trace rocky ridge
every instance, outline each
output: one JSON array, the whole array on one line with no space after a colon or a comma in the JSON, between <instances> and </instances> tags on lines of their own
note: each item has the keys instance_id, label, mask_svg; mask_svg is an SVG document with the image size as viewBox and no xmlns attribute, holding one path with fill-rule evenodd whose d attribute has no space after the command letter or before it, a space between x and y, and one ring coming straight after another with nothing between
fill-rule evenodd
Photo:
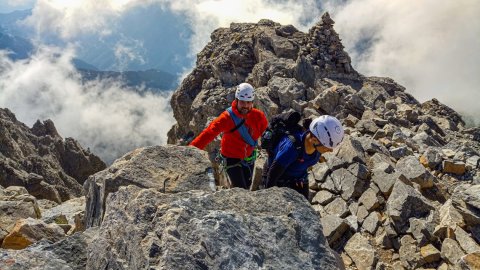
<instances>
[{"instance_id":1,"label":"rocky ridge","mask_svg":"<svg viewBox=\"0 0 480 270\"><path fill-rule=\"evenodd\" d=\"M82 185L88 176L105 168L105 163L99 158L88 151L84 150L77 141L72 138L62 138L58 133L52 121L48 120L43 122L37 121L31 129L17 120L14 114L7 109L0 109L0 185L4 187L15 186L24 186L29 193L39 199L47 199L59 203L84 194Z\"/></svg>"},{"instance_id":2,"label":"rocky ridge","mask_svg":"<svg viewBox=\"0 0 480 270\"><path fill-rule=\"evenodd\" d=\"M478 269L480 252L479 218L480 214L480 172L478 167L480 158L479 128L466 128L460 115L434 98L421 104L400 85L390 78L364 76L354 70L337 34L333 28L333 21L327 13L305 34L290 25L284 26L268 20L262 20L256 24L231 24L229 28L216 29L211 36L211 42L198 54L196 67L185 79L172 98L171 103L177 123L169 132L169 143L175 143L187 132L199 133L234 100L235 86L244 81L252 84L256 89L255 106L265 112L268 118L275 114L291 110L297 111L309 118L324 114L334 115L343 121L347 135L343 143L335 152L325 155L327 162L315 166L310 175L310 201L321 217L324 232L331 247L340 253L348 269L419 269L426 268L449 269ZM219 148L219 140L215 140L206 150L212 152ZM261 174L262 162L256 162L256 175Z\"/></svg>"}]
</instances>

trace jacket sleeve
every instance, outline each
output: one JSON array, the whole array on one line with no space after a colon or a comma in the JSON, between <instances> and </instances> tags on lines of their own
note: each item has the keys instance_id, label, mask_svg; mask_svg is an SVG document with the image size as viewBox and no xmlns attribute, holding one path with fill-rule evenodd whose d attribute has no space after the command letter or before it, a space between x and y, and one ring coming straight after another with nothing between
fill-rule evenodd
<instances>
[{"instance_id":1,"label":"jacket sleeve","mask_svg":"<svg viewBox=\"0 0 480 270\"><path fill-rule=\"evenodd\" d=\"M228 121L232 121L230 117L226 111L218 117L211 122L209 126L200 133L200 134L189 144L203 150L208 144L212 141L221 133L227 131L231 128Z\"/></svg>"},{"instance_id":2,"label":"jacket sleeve","mask_svg":"<svg viewBox=\"0 0 480 270\"><path fill-rule=\"evenodd\" d=\"M261 127L260 125L261 129L260 136L264 133L268 126L268 121L264 113L262 111L262 116L260 122L261 120Z\"/></svg>"}]
</instances>

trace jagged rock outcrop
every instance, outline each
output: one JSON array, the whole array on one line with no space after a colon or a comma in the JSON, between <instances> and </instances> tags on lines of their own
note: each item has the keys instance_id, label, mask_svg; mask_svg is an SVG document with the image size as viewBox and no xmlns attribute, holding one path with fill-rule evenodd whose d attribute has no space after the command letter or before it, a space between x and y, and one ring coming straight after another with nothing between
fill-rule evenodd
<instances>
[{"instance_id":1,"label":"jagged rock outcrop","mask_svg":"<svg viewBox=\"0 0 480 270\"><path fill-rule=\"evenodd\" d=\"M334 115L342 121L348 134L339 148L324 156L328 162L314 166L309 179L311 201L315 210L321 215L329 245L340 253L347 267L354 269L428 268L453 267L463 262L461 258L476 259L478 253L473 253L480 240L479 210L477 190L480 183L480 127L467 128L460 115L436 99L420 103L400 85L390 78L367 77L355 71L328 14L324 14L320 22L304 33L289 25L285 26L264 19L256 24L231 24L229 28L218 29L212 33L210 42L198 55L196 68L186 78L174 94L171 101L177 123L169 132L169 142L174 143L190 130L198 134L219 114L228 107L234 98L235 86L244 81L251 83L256 89L255 106L265 112L268 118L277 113L294 110L310 118L324 114ZM220 147L217 140L206 147L209 152ZM257 161L256 168L263 168Z\"/></svg>"},{"instance_id":2,"label":"jagged rock outcrop","mask_svg":"<svg viewBox=\"0 0 480 270\"><path fill-rule=\"evenodd\" d=\"M0 185L4 187L13 186L24 186L30 194L39 199L46 199L58 202L62 202L74 197L82 196L83 192L82 185L88 176L105 168L106 164L96 156L82 148L78 142L71 138L62 139L50 119L43 122L37 121L31 129L17 120L14 114L7 109L0 109Z\"/></svg>"},{"instance_id":3,"label":"jagged rock outcrop","mask_svg":"<svg viewBox=\"0 0 480 270\"><path fill-rule=\"evenodd\" d=\"M217 192L195 191L166 194L153 189L143 189L133 186L127 186L110 195L107 200L108 207L98 233L88 248L88 269L250 269L339 269L336 258L328 246L323 235L319 217L304 198L293 190L276 188L266 191L251 192L240 189L222 190Z\"/></svg>"},{"instance_id":4,"label":"jagged rock outcrop","mask_svg":"<svg viewBox=\"0 0 480 270\"><path fill-rule=\"evenodd\" d=\"M89 177L84 186L86 193L86 201L85 224L88 227L100 225L102 221L105 210L107 196L111 193L116 192L122 186L134 185L143 188L152 188L165 193L174 193L196 189L201 190L211 190L208 174L211 165L205 152L199 150L193 147L179 147L178 146L156 146L140 148L126 154L122 157L118 159L108 168Z\"/></svg>"}]
</instances>

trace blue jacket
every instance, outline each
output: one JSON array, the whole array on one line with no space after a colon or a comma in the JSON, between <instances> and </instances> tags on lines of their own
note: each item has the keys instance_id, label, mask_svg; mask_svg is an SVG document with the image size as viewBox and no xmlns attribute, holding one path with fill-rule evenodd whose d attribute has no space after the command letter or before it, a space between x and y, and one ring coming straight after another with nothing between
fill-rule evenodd
<instances>
[{"instance_id":1,"label":"blue jacket","mask_svg":"<svg viewBox=\"0 0 480 270\"><path fill-rule=\"evenodd\" d=\"M286 179L293 179L306 178L307 174L307 169L316 164L319 160L322 154L316 151L310 155L305 152L304 141L306 136L308 132L294 134L295 138L300 144L292 142L292 140L287 136L281 139L280 143L275 147L273 154L269 158L269 166L275 161L285 169L284 174L279 178ZM301 149L296 149L301 145Z\"/></svg>"}]
</instances>

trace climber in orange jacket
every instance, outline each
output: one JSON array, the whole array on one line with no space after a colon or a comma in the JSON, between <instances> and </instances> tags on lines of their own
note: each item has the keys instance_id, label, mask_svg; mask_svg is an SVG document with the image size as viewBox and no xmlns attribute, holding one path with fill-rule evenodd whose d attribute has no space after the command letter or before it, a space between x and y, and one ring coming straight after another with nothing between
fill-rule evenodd
<instances>
[{"instance_id":1,"label":"climber in orange jacket","mask_svg":"<svg viewBox=\"0 0 480 270\"><path fill-rule=\"evenodd\" d=\"M223 133L220 152L226 167L225 168L231 183L233 187L239 187L249 189L252 181L252 177L256 153L256 142L266 129L269 124L263 112L257 109L253 108L254 93L254 89L249 83L242 83L237 88L235 95L235 99L230 107L211 122L209 126L199 134L200 135L189 144L202 150L221 133Z\"/></svg>"}]
</instances>

